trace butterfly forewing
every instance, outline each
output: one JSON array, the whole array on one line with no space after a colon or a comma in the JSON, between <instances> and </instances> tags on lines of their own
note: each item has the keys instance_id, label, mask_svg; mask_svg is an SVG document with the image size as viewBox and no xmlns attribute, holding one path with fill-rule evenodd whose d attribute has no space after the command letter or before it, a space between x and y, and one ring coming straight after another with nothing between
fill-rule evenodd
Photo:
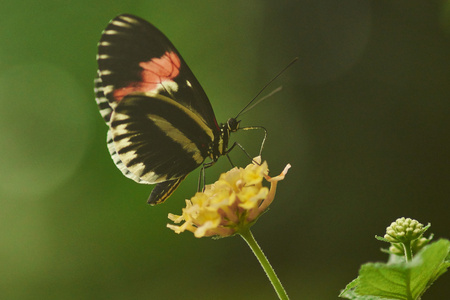
<instances>
[{"instance_id":1,"label":"butterfly forewing","mask_svg":"<svg viewBox=\"0 0 450 300\"><path fill-rule=\"evenodd\" d=\"M211 156L213 145L218 143L221 134L210 103L204 91L172 43L157 29L146 21L131 15L125 14L114 18L105 29L98 46L98 76L95 82L96 101L102 116L110 128L108 132L108 149L116 165L124 175L140 183L157 184L148 201L153 204L162 202L170 196L187 174L202 164L206 157Z\"/></svg>"},{"instance_id":2,"label":"butterfly forewing","mask_svg":"<svg viewBox=\"0 0 450 300\"><path fill-rule=\"evenodd\" d=\"M103 91L103 84L101 79L100 76L96 76L98 77L94 80L94 89L96 102L98 106L101 115L107 124L108 123L109 123L112 111L111 105L110 104Z\"/></svg>"},{"instance_id":3,"label":"butterfly forewing","mask_svg":"<svg viewBox=\"0 0 450 300\"><path fill-rule=\"evenodd\" d=\"M127 94L133 91L144 92L156 92L172 98L194 112L201 116L210 127L218 127L211 105L204 91L183 59L171 42L155 27L146 21L135 16L124 14L113 19L108 25L104 31L98 46L98 60L99 72L104 88L104 93L114 108L116 103Z\"/></svg>"}]
</instances>

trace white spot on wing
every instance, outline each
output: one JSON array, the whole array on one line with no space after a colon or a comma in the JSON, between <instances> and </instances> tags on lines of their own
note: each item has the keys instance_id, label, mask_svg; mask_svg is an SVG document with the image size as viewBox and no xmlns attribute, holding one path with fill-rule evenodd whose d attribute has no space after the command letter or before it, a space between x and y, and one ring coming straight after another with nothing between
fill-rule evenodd
<instances>
[{"instance_id":1,"label":"white spot on wing","mask_svg":"<svg viewBox=\"0 0 450 300\"><path fill-rule=\"evenodd\" d=\"M120 16L121 19L130 23L137 24L139 23L138 20L135 19L130 17L124 16Z\"/></svg>"},{"instance_id":2,"label":"white spot on wing","mask_svg":"<svg viewBox=\"0 0 450 300\"><path fill-rule=\"evenodd\" d=\"M97 60L102 59L106 59L111 58L111 56L106 54L101 54L97 55Z\"/></svg>"},{"instance_id":3,"label":"white spot on wing","mask_svg":"<svg viewBox=\"0 0 450 300\"><path fill-rule=\"evenodd\" d=\"M108 35L114 35L119 33L118 31L114 30L106 30L102 33Z\"/></svg>"},{"instance_id":4,"label":"white spot on wing","mask_svg":"<svg viewBox=\"0 0 450 300\"><path fill-rule=\"evenodd\" d=\"M169 94L171 94L178 91L179 86L178 85L175 81L170 80L166 80L161 83L162 84L158 86L158 90L162 90L162 91L166 90Z\"/></svg>"},{"instance_id":5,"label":"white spot on wing","mask_svg":"<svg viewBox=\"0 0 450 300\"><path fill-rule=\"evenodd\" d=\"M117 120L122 121L129 119L129 116L125 114L117 113L116 113L114 118ZM124 124L121 125L125 126Z\"/></svg>"},{"instance_id":6,"label":"white spot on wing","mask_svg":"<svg viewBox=\"0 0 450 300\"><path fill-rule=\"evenodd\" d=\"M104 97L96 97L95 99L97 104L103 103L107 103L109 101Z\"/></svg>"},{"instance_id":7,"label":"white spot on wing","mask_svg":"<svg viewBox=\"0 0 450 300\"><path fill-rule=\"evenodd\" d=\"M107 116L113 111L110 109L104 109L100 111L101 116L104 118L106 118L106 116Z\"/></svg>"},{"instance_id":8,"label":"white spot on wing","mask_svg":"<svg viewBox=\"0 0 450 300\"><path fill-rule=\"evenodd\" d=\"M103 87L101 86L97 86L99 87L94 87L94 91L95 93L102 92L103 92Z\"/></svg>"},{"instance_id":9,"label":"white spot on wing","mask_svg":"<svg viewBox=\"0 0 450 300\"><path fill-rule=\"evenodd\" d=\"M112 74L112 71L110 70L103 70L98 73L101 75L108 75Z\"/></svg>"},{"instance_id":10,"label":"white spot on wing","mask_svg":"<svg viewBox=\"0 0 450 300\"><path fill-rule=\"evenodd\" d=\"M103 92L106 94L110 93L114 90L114 86L112 85L107 85L109 86L105 86L103 89Z\"/></svg>"},{"instance_id":11,"label":"white spot on wing","mask_svg":"<svg viewBox=\"0 0 450 300\"><path fill-rule=\"evenodd\" d=\"M128 24L118 20L115 20L111 22L111 24L121 27L127 28L131 28L131 25Z\"/></svg>"}]
</instances>

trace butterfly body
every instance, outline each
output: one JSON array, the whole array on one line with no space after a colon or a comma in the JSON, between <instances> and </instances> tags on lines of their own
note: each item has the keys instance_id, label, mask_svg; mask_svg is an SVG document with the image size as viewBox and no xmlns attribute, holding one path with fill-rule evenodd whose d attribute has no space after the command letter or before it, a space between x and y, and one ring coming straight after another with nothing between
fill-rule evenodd
<instances>
[{"instance_id":1,"label":"butterfly body","mask_svg":"<svg viewBox=\"0 0 450 300\"><path fill-rule=\"evenodd\" d=\"M96 100L101 114L109 128L107 136L108 149L115 163L125 176L139 183L150 184L157 184L151 193L148 203L153 204L162 203L170 196L184 178L192 171L204 163L206 157L211 159L210 165L215 163L219 157L228 153L228 144L230 133L237 130L240 122L232 118L225 124L218 125L211 105L203 89L179 53L169 40L156 28L146 21L135 16L124 14L113 19L105 29L98 45L98 75L95 81Z\"/></svg>"}]
</instances>

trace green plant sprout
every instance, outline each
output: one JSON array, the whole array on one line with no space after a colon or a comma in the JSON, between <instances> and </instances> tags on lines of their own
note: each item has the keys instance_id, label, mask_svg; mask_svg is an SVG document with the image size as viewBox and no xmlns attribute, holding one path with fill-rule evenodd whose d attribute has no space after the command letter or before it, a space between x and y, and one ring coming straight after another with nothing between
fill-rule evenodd
<instances>
[{"instance_id":1,"label":"green plant sprout","mask_svg":"<svg viewBox=\"0 0 450 300\"><path fill-rule=\"evenodd\" d=\"M384 237L375 236L378 240L390 243L389 249L382 249L383 252L390 254L388 263L368 263L361 266L358 277L348 284L344 290L340 293L339 297L349 299L369 300L388 299L419 300L424 293L450 266L450 240L442 239L430 244L433 235L427 238L422 236L431 225L424 226L416 220L408 218L399 218L387 228Z\"/></svg>"}]
</instances>

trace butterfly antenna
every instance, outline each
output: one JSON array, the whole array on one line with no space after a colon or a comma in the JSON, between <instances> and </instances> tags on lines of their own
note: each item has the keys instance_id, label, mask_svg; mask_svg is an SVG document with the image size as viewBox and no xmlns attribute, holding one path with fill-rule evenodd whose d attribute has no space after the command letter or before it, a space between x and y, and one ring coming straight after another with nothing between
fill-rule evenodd
<instances>
[{"instance_id":1,"label":"butterfly antenna","mask_svg":"<svg viewBox=\"0 0 450 300\"><path fill-rule=\"evenodd\" d=\"M267 83L263 86L263 87L249 103L236 115L235 119L236 119L243 113L254 107L255 105L259 103L263 100L272 95L282 89L281 88L281 87L275 90L267 96L262 98L262 100L260 100L253 105L252 104L266 88L291 66L298 60L298 57L296 57L285 67L275 76Z\"/></svg>"},{"instance_id":2,"label":"butterfly antenna","mask_svg":"<svg viewBox=\"0 0 450 300\"><path fill-rule=\"evenodd\" d=\"M238 116L241 115L242 115L249 111L254 107L263 101L269 98L273 95L282 90L282 86L280 86L268 94L264 96L250 106L247 105L245 109L240 112Z\"/></svg>"}]
</instances>

